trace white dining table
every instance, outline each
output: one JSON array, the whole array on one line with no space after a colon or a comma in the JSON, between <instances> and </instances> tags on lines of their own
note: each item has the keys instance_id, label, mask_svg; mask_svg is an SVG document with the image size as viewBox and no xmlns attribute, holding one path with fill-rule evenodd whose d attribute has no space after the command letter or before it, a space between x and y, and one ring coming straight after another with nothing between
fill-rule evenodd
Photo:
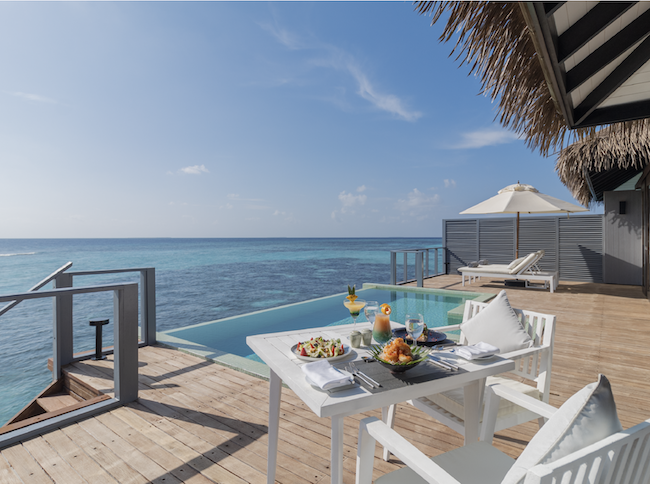
<instances>
[{"instance_id":1,"label":"white dining table","mask_svg":"<svg viewBox=\"0 0 650 484\"><path fill-rule=\"evenodd\" d=\"M514 370L514 362L497 356L486 361L477 362L464 360L449 353L435 351L436 355L452 357L459 370L453 371L438 370L442 374L434 380L411 384L404 387L372 393L359 384L350 389L331 393L316 388L307 382L301 366L307 362L298 358L290 349L297 343L318 336L328 339L340 338L345 345L349 345L348 335L352 329L352 324L257 335L247 337L247 344L270 368L267 483L271 484L275 482L278 446L281 394L283 381L317 416L331 419L331 483L341 484L343 476L343 455L344 417L380 408L385 409L390 405L462 387L464 388L465 427L465 445L478 440L483 391L486 377ZM368 356L367 347L354 348L347 358L333 363L360 362L362 356ZM356 330L370 327L370 323L357 323ZM356 365L362 370L365 363Z\"/></svg>"}]
</instances>

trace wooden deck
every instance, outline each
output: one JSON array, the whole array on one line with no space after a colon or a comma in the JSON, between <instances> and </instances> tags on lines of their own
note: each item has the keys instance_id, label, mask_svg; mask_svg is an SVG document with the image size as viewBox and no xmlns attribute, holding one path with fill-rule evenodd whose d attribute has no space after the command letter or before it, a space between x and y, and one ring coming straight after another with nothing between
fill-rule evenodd
<instances>
[{"instance_id":1,"label":"wooden deck","mask_svg":"<svg viewBox=\"0 0 650 484\"><path fill-rule=\"evenodd\" d=\"M0 461L0 482L60 483L69 484L88 482L230 483L265 482L267 439L268 382L167 348L145 347L140 350L140 399L134 403L2 450ZM558 318L552 382L552 404L559 405L584 385L596 380L598 373L604 373L611 381L623 426L627 428L650 416L647 404L650 398L650 303L637 287L562 282L556 294L532 289L507 289L512 306L556 314ZM284 483L312 483L329 482L329 420L317 418L289 389L283 389L277 481ZM398 409L396 429L427 454L434 455L462 445L459 435L409 407L402 404ZM110 392L112 385L112 360L88 361L74 365L72 371L104 392ZM497 434L494 445L516 457L537 429L536 424L530 423ZM354 483L355 459L358 420L368 415L379 416L379 411L346 418L344 482ZM425 281L427 287L460 289L460 276L443 276ZM485 281L464 287L471 291L497 293L504 285ZM400 461L382 462L377 451L375 472L378 476L401 466Z\"/></svg>"}]
</instances>

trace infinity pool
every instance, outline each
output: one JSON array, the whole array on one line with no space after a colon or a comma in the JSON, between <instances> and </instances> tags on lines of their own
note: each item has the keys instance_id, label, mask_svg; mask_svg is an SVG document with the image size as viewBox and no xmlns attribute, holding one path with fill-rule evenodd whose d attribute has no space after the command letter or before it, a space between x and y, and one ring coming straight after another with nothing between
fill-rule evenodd
<instances>
[{"instance_id":1,"label":"infinity pool","mask_svg":"<svg viewBox=\"0 0 650 484\"><path fill-rule=\"evenodd\" d=\"M265 333L270 333L334 325L349 324L353 322L347 310L343 305L346 294L339 294L307 301L163 332L157 334L159 342L220 363L256 373L260 373L258 365L263 365L246 344L246 336ZM494 295L459 291L437 290L412 287L371 284L364 284L363 289L356 291L360 299L389 303L392 308L391 321L403 323L405 315L412 312L423 314L426 324L430 327L438 327L461 322L464 302L469 299L482 300L490 299ZM359 317L358 322L368 322L363 314Z\"/></svg>"}]
</instances>

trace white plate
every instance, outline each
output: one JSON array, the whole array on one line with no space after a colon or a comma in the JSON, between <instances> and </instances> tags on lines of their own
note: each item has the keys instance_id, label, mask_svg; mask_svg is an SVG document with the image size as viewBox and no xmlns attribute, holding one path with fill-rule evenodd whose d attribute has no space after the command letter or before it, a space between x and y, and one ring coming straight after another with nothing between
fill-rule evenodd
<instances>
[{"instance_id":1,"label":"white plate","mask_svg":"<svg viewBox=\"0 0 650 484\"><path fill-rule=\"evenodd\" d=\"M297 349L297 344L291 347L292 353L299 359L312 362L315 361L327 360L328 361L334 361L344 359L352 353L352 349L349 345L343 344L344 352L345 354L327 358L316 358L305 356L301 356Z\"/></svg>"},{"instance_id":2,"label":"white plate","mask_svg":"<svg viewBox=\"0 0 650 484\"><path fill-rule=\"evenodd\" d=\"M487 355L473 358L472 360L483 361L491 359L497 356L498 355L495 354L491 355Z\"/></svg>"},{"instance_id":3,"label":"white plate","mask_svg":"<svg viewBox=\"0 0 650 484\"><path fill-rule=\"evenodd\" d=\"M350 383L329 389L330 390L323 390L316 384L305 374L305 378L306 382L319 391L334 392L347 389L356 387L357 384L352 377L352 374L342 369L338 369L343 375L351 377L352 381Z\"/></svg>"}]
</instances>

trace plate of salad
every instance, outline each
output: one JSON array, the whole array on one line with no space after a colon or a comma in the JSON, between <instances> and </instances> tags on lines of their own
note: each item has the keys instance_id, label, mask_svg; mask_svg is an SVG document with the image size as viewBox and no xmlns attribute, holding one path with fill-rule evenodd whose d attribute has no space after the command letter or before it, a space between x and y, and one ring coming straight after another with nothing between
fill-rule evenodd
<instances>
[{"instance_id":1,"label":"plate of salad","mask_svg":"<svg viewBox=\"0 0 650 484\"><path fill-rule=\"evenodd\" d=\"M348 356L352 350L350 346L341 343L341 339L332 339L328 340L320 336L314 337L309 340L297 343L296 345L292 346L291 350L299 359L307 361L316 361L321 359L325 359L332 361L342 359Z\"/></svg>"}]
</instances>

